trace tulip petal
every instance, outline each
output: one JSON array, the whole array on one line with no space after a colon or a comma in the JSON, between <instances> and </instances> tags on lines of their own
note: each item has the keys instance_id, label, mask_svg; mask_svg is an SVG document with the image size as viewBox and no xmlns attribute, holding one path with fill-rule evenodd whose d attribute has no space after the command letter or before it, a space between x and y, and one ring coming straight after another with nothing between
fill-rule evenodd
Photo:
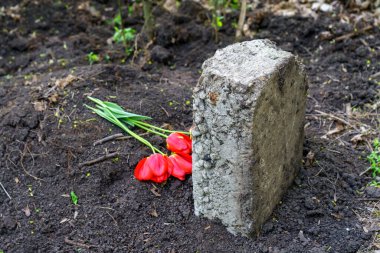
<instances>
[{"instance_id":1,"label":"tulip petal","mask_svg":"<svg viewBox=\"0 0 380 253\"><path fill-rule=\"evenodd\" d=\"M192 167L191 156L189 155L184 156L186 155L172 154L174 155L169 156L169 160L172 162L173 166L173 171L171 174L175 177L181 180L184 180L186 174L191 174L192 170Z\"/></svg>"},{"instance_id":2,"label":"tulip petal","mask_svg":"<svg viewBox=\"0 0 380 253\"><path fill-rule=\"evenodd\" d=\"M180 133L176 132L171 134L170 134L166 140L168 150L169 150L176 153L185 154L191 154L192 150L192 143L191 138L187 135Z\"/></svg>"},{"instance_id":3,"label":"tulip petal","mask_svg":"<svg viewBox=\"0 0 380 253\"><path fill-rule=\"evenodd\" d=\"M150 156L141 160L137 165L134 172L136 179L143 181L147 181L149 180L157 183L161 183L167 180L171 174L173 170L173 164L166 155L158 154L154 154Z\"/></svg>"},{"instance_id":4,"label":"tulip petal","mask_svg":"<svg viewBox=\"0 0 380 253\"><path fill-rule=\"evenodd\" d=\"M135 169L134 174L135 178L141 181L149 180L151 179L153 175L151 171L146 166L146 162L148 158L143 158L145 159L140 160Z\"/></svg>"},{"instance_id":5,"label":"tulip petal","mask_svg":"<svg viewBox=\"0 0 380 253\"><path fill-rule=\"evenodd\" d=\"M185 180L185 175L186 175L184 171L179 167L178 166L174 166L174 168L171 175L182 181Z\"/></svg>"}]
</instances>

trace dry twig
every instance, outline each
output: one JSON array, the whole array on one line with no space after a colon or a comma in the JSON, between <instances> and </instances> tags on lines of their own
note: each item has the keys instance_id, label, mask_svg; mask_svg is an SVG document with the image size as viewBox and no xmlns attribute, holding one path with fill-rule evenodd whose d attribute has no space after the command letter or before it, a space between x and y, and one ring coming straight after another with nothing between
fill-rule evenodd
<instances>
[{"instance_id":1,"label":"dry twig","mask_svg":"<svg viewBox=\"0 0 380 253\"><path fill-rule=\"evenodd\" d=\"M12 199L8 192L6 190L2 183L0 181L0 185L3 190L7 196L10 200Z\"/></svg>"},{"instance_id":2,"label":"dry twig","mask_svg":"<svg viewBox=\"0 0 380 253\"><path fill-rule=\"evenodd\" d=\"M117 152L113 152L115 153L109 153L105 155L92 160L81 163L78 165L80 168L85 166L89 166L94 164L97 163L98 163L111 158L117 157L120 154Z\"/></svg>"},{"instance_id":3,"label":"dry twig","mask_svg":"<svg viewBox=\"0 0 380 253\"><path fill-rule=\"evenodd\" d=\"M37 176L32 175L29 171L26 170L24 165L23 163L26 152L28 151L30 152L29 148L28 147L27 143L25 143L23 152L20 151L21 155L20 162L21 166L26 174L31 177L35 179L35 180L46 181L42 179L37 177ZM33 156L31 156L33 161L33 167L34 165L34 160ZM15 165L12 161L11 162Z\"/></svg>"},{"instance_id":4,"label":"dry twig","mask_svg":"<svg viewBox=\"0 0 380 253\"><path fill-rule=\"evenodd\" d=\"M341 122L342 123L351 127L356 130L358 130L358 129L347 121L343 119L332 114L323 112L318 110L314 110L322 116L330 117L331 118Z\"/></svg>"},{"instance_id":5,"label":"dry twig","mask_svg":"<svg viewBox=\"0 0 380 253\"><path fill-rule=\"evenodd\" d=\"M358 31L356 31L340 36L335 39L336 42L338 42L351 38L367 31L372 29L374 27L371 25L369 25L367 26L362 29Z\"/></svg>"},{"instance_id":6,"label":"dry twig","mask_svg":"<svg viewBox=\"0 0 380 253\"><path fill-rule=\"evenodd\" d=\"M116 133L118 134L111 135L96 141L93 144L93 146L99 145L112 140L125 136L121 133Z\"/></svg>"}]
</instances>

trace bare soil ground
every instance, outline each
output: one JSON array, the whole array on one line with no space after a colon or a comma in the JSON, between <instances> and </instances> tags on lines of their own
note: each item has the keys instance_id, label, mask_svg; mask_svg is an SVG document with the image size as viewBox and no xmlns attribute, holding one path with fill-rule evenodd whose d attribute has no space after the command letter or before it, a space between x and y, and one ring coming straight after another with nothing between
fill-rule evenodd
<instances>
[{"instance_id":1,"label":"bare soil ground","mask_svg":"<svg viewBox=\"0 0 380 253\"><path fill-rule=\"evenodd\" d=\"M377 188L365 188L371 180L370 173L360 175L367 167L368 142L378 135L379 119L378 115L380 70L380 29L365 18L353 22L354 16L344 9L339 13L320 14L316 19L298 15L286 17L267 12L249 11L248 15L256 18L250 29L257 31L254 38L267 38L276 42L278 46L299 56L305 64L310 80L305 131L304 164L296 180L256 238L251 239L230 235L218 221L212 221L194 216L191 175L184 182L171 178L164 186L140 182L134 179L133 170L139 160L148 155L150 151L129 137L94 146L94 141L122 131L85 109L88 95L116 102L133 112L153 117L156 125L168 125L178 129L186 129L192 125L192 89L197 82L203 61L214 54L215 50L233 42L234 29L229 23L238 15L232 12L221 30L221 42L215 43L212 29L207 23L208 12L196 4L186 0L175 15L157 7L154 12L157 19L156 46L156 54L151 51L152 61L144 61L143 53L131 64L131 58L126 58L120 45L109 45L106 40L113 35L113 28L106 21L115 15L117 4L112 1L90 1L92 8L83 8L84 1L1 1L0 31L0 181L9 195L0 187L0 251L9 252L271 252L330 252L347 253L376 249L378 224L377 202L380 198ZM79 164L117 151L118 157L88 166ZM144 21L139 15L125 19L125 25L140 29ZM86 56L91 51L100 55L102 61L89 66ZM79 197L78 205L73 205L68 194L73 190ZM148 136L149 140L162 148L166 145L161 139Z\"/></svg>"}]
</instances>

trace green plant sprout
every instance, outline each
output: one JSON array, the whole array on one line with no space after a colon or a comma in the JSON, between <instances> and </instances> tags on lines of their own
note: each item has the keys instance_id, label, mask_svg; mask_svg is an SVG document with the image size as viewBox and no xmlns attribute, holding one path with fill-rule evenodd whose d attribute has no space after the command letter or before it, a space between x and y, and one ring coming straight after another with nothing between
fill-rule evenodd
<instances>
[{"instance_id":1,"label":"green plant sprout","mask_svg":"<svg viewBox=\"0 0 380 253\"><path fill-rule=\"evenodd\" d=\"M212 9L212 16L211 25L214 29L215 41L218 42L219 40L219 31L223 26L223 22L221 21L225 18L219 13L221 13L221 9L225 6L226 3L225 0L210 0L210 3L213 8Z\"/></svg>"},{"instance_id":2,"label":"green plant sprout","mask_svg":"<svg viewBox=\"0 0 380 253\"><path fill-rule=\"evenodd\" d=\"M112 21L113 25L119 27L121 27L122 23L122 19L120 13L118 13L114 18Z\"/></svg>"},{"instance_id":3,"label":"green plant sprout","mask_svg":"<svg viewBox=\"0 0 380 253\"><path fill-rule=\"evenodd\" d=\"M228 9L228 7L234 10L239 10L240 5L239 4L239 0L231 0L227 2L226 6Z\"/></svg>"},{"instance_id":4,"label":"green plant sprout","mask_svg":"<svg viewBox=\"0 0 380 253\"><path fill-rule=\"evenodd\" d=\"M74 205L77 205L78 203L78 197L73 190L72 192L71 190L70 194L71 200Z\"/></svg>"},{"instance_id":5,"label":"green plant sprout","mask_svg":"<svg viewBox=\"0 0 380 253\"><path fill-rule=\"evenodd\" d=\"M114 26L114 30L113 41L116 43L122 43L124 47L127 56L131 55L133 52L132 42L133 42L135 38L136 30L132 28L124 28L122 13L122 4L120 0L117 1L118 5L118 13L112 21L112 22ZM128 10L129 12L129 7Z\"/></svg>"},{"instance_id":6,"label":"green plant sprout","mask_svg":"<svg viewBox=\"0 0 380 253\"><path fill-rule=\"evenodd\" d=\"M130 6L129 4L127 8L128 10L128 15L131 16L132 16L134 12L134 7L132 3Z\"/></svg>"},{"instance_id":7,"label":"green plant sprout","mask_svg":"<svg viewBox=\"0 0 380 253\"><path fill-rule=\"evenodd\" d=\"M115 28L114 26L115 32L113 36L113 40L117 43L124 43L124 39L126 43L132 42L134 40L136 32L136 30L132 28L124 28L123 30L115 26Z\"/></svg>"},{"instance_id":8,"label":"green plant sprout","mask_svg":"<svg viewBox=\"0 0 380 253\"><path fill-rule=\"evenodd\" d=\"M372 170L372 175L374 178L378 175L380 174L380 143L379 138L375 138L373 142L373 151L367 157L368 160L370 164L370 170ZM373 181L372 183L374 183Z\"/></svg>"},{"instance_id":9,"label":"green plant sprout","mask_svg":"<svg viewBox=\"0 0 380 253\"><path fill-rule=\"evenodd\" d=\"M219 29L223 27L223 22L222 22L224 18L225 17L221 16L217 15L218 16L215 16L213 24L214 27L219 30Z\"/></svg>"},{"instance_id":10,"label":"green plant sprout","mask_svg":"<svg viewBox=\"0 0 380 253\"><path fill-rule=\"evenodd\" d=\"M92 52L90 52L87 56L88 61L91 66L93 64L100 61L100 59L99 55Z\"/></svg>"}]
</instances>

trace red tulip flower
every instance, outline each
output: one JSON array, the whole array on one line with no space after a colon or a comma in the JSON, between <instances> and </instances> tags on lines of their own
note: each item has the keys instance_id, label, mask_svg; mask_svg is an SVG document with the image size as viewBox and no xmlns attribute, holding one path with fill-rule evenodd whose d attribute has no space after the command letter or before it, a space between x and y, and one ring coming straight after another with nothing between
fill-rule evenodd
<instances>
[{"instance_id":1,"label":"red tulip flower","mask_svg":"<svg viewBox=\"0 0 380 253\"><path fill-rule=\"evenodd\" d=\"M141 181L152 181L157 183L161 183L167 180L170 175L172 174L173 170L173 165L170 159L166 155L158 154L154 154L141 160L137 165L135 169L134 174L135 178Z\"/></svg>"},{"instance_id":2,"label":"red tulip flower","mask_svg":"<svg viewBox=\"0 0 380 253\"><path fill-rule=\"evenodd\" d=\"M191 155L185 154L181 155L177 154L172 154L169 158L173 165L173 170L171 175L179 179L180 180L185 180L185 175L187 174L191 174L192 172L192 159Z\"/></svg>"},{"instance_id":3,"label":"red tulip flower","mask_svg":"<svg viewBox=\"0 0 380 253\"><path fill-rule=\"evenodd\" d=\"M189 136L185 134L174 132L169 135L166 139L168 151L169 150L175 153L181 154L185 154L190 155L192 152L192 142Z\"/></svg>"}]
</instances>

